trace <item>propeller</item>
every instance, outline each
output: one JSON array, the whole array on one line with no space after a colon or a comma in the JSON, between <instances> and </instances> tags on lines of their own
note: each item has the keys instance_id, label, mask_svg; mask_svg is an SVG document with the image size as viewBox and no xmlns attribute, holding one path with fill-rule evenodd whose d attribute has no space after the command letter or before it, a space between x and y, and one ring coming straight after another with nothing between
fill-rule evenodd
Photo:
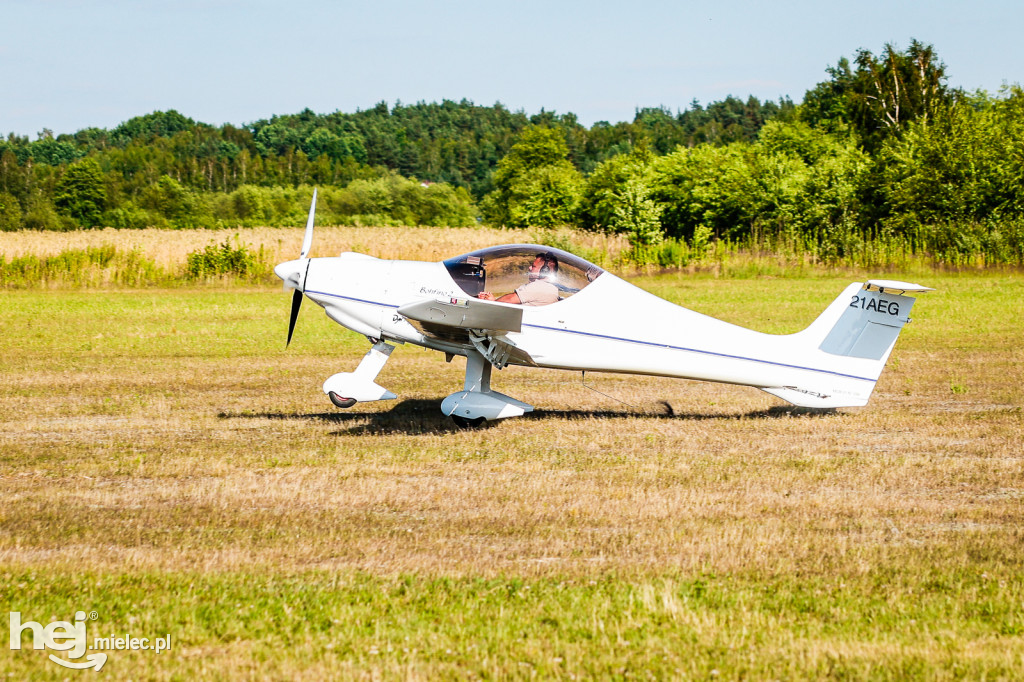
<instances>
[{"instance_id":1,"label":"propeller","mask_svg":"<svg viewBox=\"0 0 1024 682\"><path fill-rule=\"evenodd\" d=\"M309 212L303 241L298 260L290 261L278 265L275 269L275 273L283 280L285 289L292 288L293 290L286 347L290 344L303 298L303 294L310 261L308 255L312 242L317 192L315 187Z\"/></svg>"},{"instance_id":2,"label":"propeller","mask_svg":"<svg viewBox=\"0 0 1024 682\"><path fill-rule=\"evenodd\" d=\"M288 331L286 344L286 348L290 345L302 300L303 298L303 294L300 290L296 289L293 292L290 314Z\"/></svg>"},{"instance_id":3,"label":"propeller","mask_svg":"<svg viewBox=\"0 0 1024 682\"><path fill-rule=\"evenodd\" d=\"M305 232L299 258L302 259L306 258L310 249L313 235L315 210L317 194L317 189L314 188L310 209L307 220Z\"/></svg>"}]
</instances>

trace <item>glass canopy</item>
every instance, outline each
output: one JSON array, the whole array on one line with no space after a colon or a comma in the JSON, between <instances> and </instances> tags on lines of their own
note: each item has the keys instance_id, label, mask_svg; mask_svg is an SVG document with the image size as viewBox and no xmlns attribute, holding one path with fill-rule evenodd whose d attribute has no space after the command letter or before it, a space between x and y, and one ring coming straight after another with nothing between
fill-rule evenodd
<instances>
[{"instance_id":1,"label":"glass canopy","mask_svg":"<svg viewBox=\"0 0 1024 682\"><path fill-rule=\"evenodd\" d=\"M579 257L561 250L539 245L517 244L485 248L443 261L454 281L468 296L477 297L482 292L486 291L498 297L511 292L531 281L530 268L540 257L542 270L531 279L545 279L558 289L559 301L577 293L603 273L602 269Z\"/></svg>"}]
</instances>

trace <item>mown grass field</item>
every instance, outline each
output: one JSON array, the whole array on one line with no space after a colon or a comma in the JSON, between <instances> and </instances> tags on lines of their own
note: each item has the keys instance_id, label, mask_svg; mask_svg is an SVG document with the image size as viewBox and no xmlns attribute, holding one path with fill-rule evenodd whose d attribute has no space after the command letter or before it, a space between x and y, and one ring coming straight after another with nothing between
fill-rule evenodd
<instances>
[{"instance_id":1,"label":"mown grass field","mask_svg":"<svg viewBox=\"0 0 1024 682\"><path fill-rule=\"evenodd\" d=\"M0 607L44 624L94 610L88 636L172 634L171 651L113 651L100 674L106 679L551 678L808 679L1021 679L1024 674L1024 276L934 274L918 278L938 291L922 296L868 407L825 414L794 410L757 390L667 379L592 375L583 387L578 374L511 368L495 374L495 388L535 404L534 414L476 431L457 430L439 413L439 401L462 384L462 360L400 346L378 380L400 399L336 411L319 389L324 377L356 366L367 341L332 324L316 306L304 306L291 349L283 349L289 296L276 287L5 291L0 306ZM790 332L808 324L851 278L721 279L662 274L633 280L661 296L761 331ZM12 679L84 679L98 674L59 668L41 650L0 648L0 668Z\"/></svg>"}]
</instances>

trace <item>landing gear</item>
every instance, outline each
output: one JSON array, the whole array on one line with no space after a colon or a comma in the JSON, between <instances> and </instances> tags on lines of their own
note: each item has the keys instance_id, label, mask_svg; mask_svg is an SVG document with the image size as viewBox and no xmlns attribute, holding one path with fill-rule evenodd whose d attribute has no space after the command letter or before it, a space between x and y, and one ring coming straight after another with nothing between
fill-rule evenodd
<instances>
[{"instance_id":1,"label":"landing gear","mask_svg":"<svg viewBox=\"0 0 1024 682\"><path fill-rule=\"evenodd\" d=\"M331 402L338 408L349 408L356 404L357 400L354 398L343 398L333 391L329 391L328 396Z\"/></svg>"},{"instance_id":2,"label":"landing gear","mask_svg":"<svg viewBox=\"0 0 1024 682\"><path fill-rule=\"evenodd\" d=\"M373 382L395 348L379 339L363 358L355 371L336 374L327 379L322 388L333 404L340 408L348 408L359 402L393 399L398 396Z\"/></svg>"},{"instance_id":3,"label":"landing gear","mask_svg":"<svg viewBox=\"0 0 1024 682\"><path fill-rule=\"evenodd\" d=\"M441 408L443 413L452 417L457 426L464 428L479 426L486 420L495 420L518 416L533 410L532 406L490 389L492 365L479 351L468 351L464 389L448 396L442 403Z\"/></svg>"}]
</instances>

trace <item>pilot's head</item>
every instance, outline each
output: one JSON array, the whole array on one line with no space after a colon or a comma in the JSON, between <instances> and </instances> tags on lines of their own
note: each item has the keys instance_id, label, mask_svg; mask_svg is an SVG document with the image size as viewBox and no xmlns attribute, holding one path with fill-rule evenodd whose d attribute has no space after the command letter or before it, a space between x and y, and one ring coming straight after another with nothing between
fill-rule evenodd
<instances>
[{"instance_id":1,"label":"pilot's head","mask_svg":"<svg viewBox=\"0 0 1024 682\"><path fill-rule=\"evenodd\" d=\"M529 269L529 278L531 282L540 279L548 279L555 280L558 269L558 262L554 255L547 252L537 256Z\"/></svg>"}]
</instances>

